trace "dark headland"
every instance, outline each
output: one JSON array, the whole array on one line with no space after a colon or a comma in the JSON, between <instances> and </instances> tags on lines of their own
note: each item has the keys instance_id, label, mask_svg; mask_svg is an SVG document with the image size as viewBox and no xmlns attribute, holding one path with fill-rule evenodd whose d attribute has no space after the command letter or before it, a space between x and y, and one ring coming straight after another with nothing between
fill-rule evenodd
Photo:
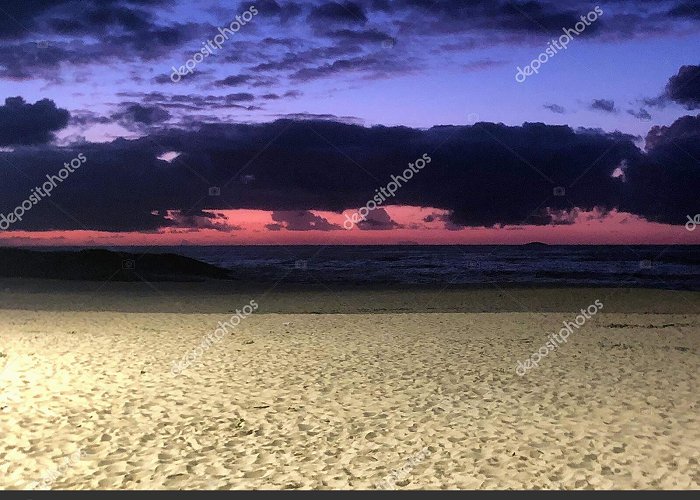
<instances>
[{"instance_id":1,"label":"dark headland","mask_svg":"<svg viewBox=\"0 0 700 500\"><path fill-rule=\"evenodd\" d=\"M98 249L75 251L42 251L8 248L0 248L0 277L11 278L44 278L51 279L97 281L105 280L116 281L197 281L205 279L225 279L229 277L229 271L194 259L174 254L136 254Z\"/></svg>"}]
</instances>

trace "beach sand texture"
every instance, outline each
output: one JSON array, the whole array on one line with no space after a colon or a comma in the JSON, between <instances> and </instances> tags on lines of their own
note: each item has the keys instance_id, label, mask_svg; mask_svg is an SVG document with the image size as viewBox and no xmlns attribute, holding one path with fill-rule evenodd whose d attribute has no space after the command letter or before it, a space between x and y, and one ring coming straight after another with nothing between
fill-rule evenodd
<instances>
[{"instance_id":1,"label":"beach sand texture","mask_svg":"<svg viewBox=\"0 0 700 500\"><path fill-rule=\"evenodd\" d=\"M700 314L598 313L522 378L514 372L518 361L526 359L575 315L570 312L327 314L253 313L176 378L171 372L172 366L231 314L140 313L9 309L0 311L0 408L0 489L104 489L397 488L700 488Z\"/></svg>"}]
</instances>

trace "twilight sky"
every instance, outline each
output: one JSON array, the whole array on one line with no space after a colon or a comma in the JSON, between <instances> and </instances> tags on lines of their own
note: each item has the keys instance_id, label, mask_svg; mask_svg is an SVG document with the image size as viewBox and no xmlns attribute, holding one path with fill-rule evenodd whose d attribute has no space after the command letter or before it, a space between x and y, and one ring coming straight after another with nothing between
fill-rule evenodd
<instances>
[{"instance_id":1,"label":"twilight sky","mask_svg":"<svg viewBox=\"0 0 700 500\"><path fill-rule=\"evenodd\" d=\"M383 243L524 243L535 240L553 243L700 243L700 231L687 231L685 223L699 213L700 171L700 4L693 0L612 0L604 2L521 0L357 0L352 2L264 0L250 2L161 0L0 0L0 244L25 245ZM355 212L370 203L367 220L346 229ZM408 169L411 179L393 182Z\"/></svg>"}]
</instances>

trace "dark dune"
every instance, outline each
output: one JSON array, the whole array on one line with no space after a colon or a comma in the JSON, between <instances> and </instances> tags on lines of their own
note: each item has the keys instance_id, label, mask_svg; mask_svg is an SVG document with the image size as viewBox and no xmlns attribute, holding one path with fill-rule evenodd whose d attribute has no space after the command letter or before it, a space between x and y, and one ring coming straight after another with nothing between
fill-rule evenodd
<instances>
[{"instance_id":1,"label":"dark dune","mask_svg":"<svg viewBox=\"0 0 700 500\"><path fill-rule=\"evenodd\" d=\"M40 251L6 248L0 248L0 277L41 278L53 279L97 281L101 280L122 281L196 281L208 278L227 279L230 271L189 258L173 254L136 254L103 250L59 251Z\"/></svg>"}]
</instances>

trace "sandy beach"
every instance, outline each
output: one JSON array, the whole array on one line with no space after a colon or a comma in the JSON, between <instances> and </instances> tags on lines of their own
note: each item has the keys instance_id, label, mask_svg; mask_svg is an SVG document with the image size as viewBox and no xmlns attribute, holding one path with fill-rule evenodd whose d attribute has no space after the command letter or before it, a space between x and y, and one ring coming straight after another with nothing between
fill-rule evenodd
<instances>
[{"instance_id":1,"label":"sandy beach","mask_svg":"<svg viewBox=\"0 0 700 500\"><path fill-rule=\"evenodd\" d=\"M346 489L397 488L477 489L700 488L700 414L697 388L700 377L700 293L618 289L520 290L371 291L239 292L222 296L218 291L191 293L198 285L166 284L152 290L137 284L119 284L95 294L94 284L5 280L0 285L0 408L0 489L77 489ZM528 358L597 298L605 305L522 376L516 373L518 362ZM234 322L230 318L253 298L260 308ZM237 324L222 335L211 334L226 321Z\"/></svg>"}]
</instances>

